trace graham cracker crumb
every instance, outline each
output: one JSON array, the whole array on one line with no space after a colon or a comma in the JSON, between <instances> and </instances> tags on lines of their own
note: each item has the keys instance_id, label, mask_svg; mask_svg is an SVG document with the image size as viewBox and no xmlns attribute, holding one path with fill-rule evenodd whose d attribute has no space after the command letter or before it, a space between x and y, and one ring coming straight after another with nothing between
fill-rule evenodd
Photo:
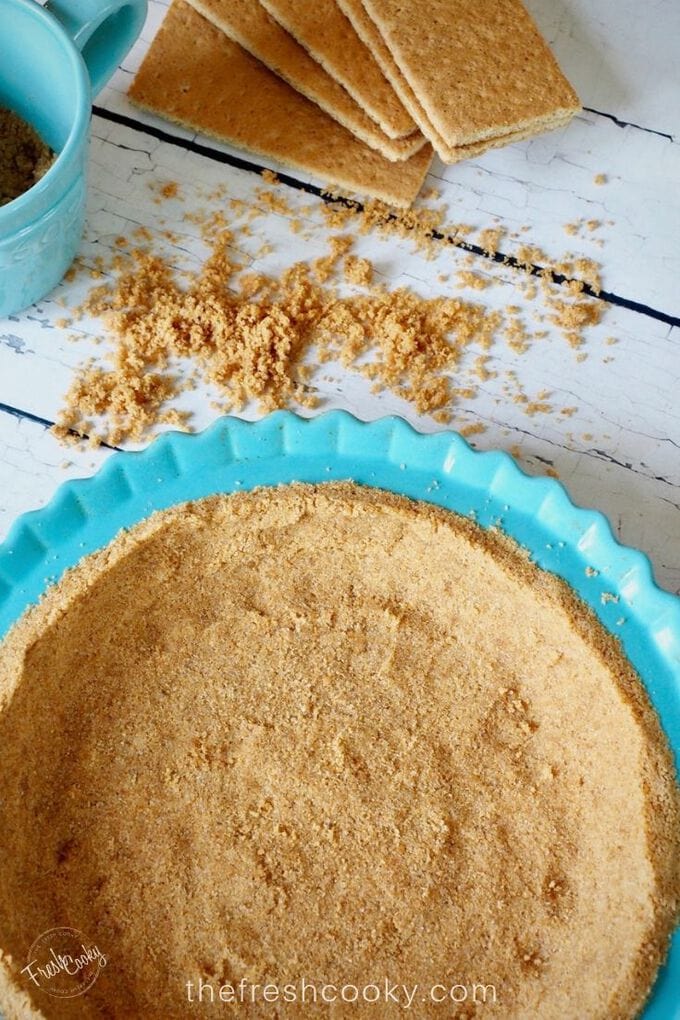
<instances>
[{"instance_id":1,"label":"graham cracker crumb","mask_svg":"<svg viewBox=\"0 0 680 1020\"><path fill-rule=\"evenodd\" d=\"M360 286L368 287L372 283L373 273L373 268L372 264L368 259L350 255L345 258L344 267L344 275L347 282Z\"/></svg>"},{"instance_id":2,"label":"graham cracker crumb","mask_svg":"<svg viewBox=\"0 0 680 1020\"><path fill-rule=\"evenodd\" d=\"M478 245L491 256L495 255L498 251L505 233L503 228L498 227L496 228L490 228L483 230L479 233Z\"/></svg>"},{"instance_id":3,"label":"graham cracker crumb","mask_svg":"<svg viewBox=\"0 0 680 1020\"><path fill-rule=\"evenodd\" d=\"M489 286L491 281L473 272L467 271L461 271L457 273L457 280L460 287L483 291Z\"/></svg>"},{"instance_id":4,"label":"graham cracker crumb","mask_svg":"<svg viewBox=\"0 0 680 1020\"><path fill-rule=\"evenodd\" d=\"M56 159L55 153L42 139L33 126L22 119L14 112L0 105L0 207L19 197L35 185L48 171Z\"/></svg>"},{"instance_id":5,"label":"graham cracker crumb","mask_svg":"<svg viewBox=\"0 0 680 1020\"><path fill-rule=\"evenodd\" d=\"M462 425L458 430L460 434L467 438L474 436L474 435L481 434L487 431L487 425L480 422Z\"/></svg>"}]
</instances>

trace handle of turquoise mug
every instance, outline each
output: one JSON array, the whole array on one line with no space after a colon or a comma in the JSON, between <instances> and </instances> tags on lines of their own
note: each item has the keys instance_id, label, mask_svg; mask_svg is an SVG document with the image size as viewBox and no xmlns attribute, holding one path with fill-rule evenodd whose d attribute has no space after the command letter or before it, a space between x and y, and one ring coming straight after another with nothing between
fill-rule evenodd
<instances>
[{"instance_id":1,"label":"handle of turquoise mug","mask_svg":"<svg viewBox=\"0 0 680 1020\"><path fill-rule=\"evenodd\" d=\"M89 73L93 97L99 93L134 44L143 26L147 10L147 0L48 0L46 7L61 23L83 55Z\"/></svg>"}]
</instances>

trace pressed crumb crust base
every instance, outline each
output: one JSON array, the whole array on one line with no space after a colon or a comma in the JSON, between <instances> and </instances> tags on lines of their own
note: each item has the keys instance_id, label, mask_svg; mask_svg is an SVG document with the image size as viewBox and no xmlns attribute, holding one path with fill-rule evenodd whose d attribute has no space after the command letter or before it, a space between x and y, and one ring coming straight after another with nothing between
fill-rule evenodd
<instances>
[{"instance_id":1,"label":"pressed crumb crust base","mask_svg":"<svg viewBox=\"0 0 680 1020\"><path fill-rule=\"evenodd\" d=\"M348 484L285 487L211 499L158 513L73 569L16 625L0 649L0 923L3 978L0 997L8 1017L108 1017L398 1015L402 1006L188 1005L185 982L284 984L301 980L362 986L388 979L421 987L478 982L496 986L497 1006L418 1004L415 1016L630 1018L641 1008L666 949L678 902L678 795L669 750L645 691L615 642L562 582L539 570L508 540L431 506ZM95 941L109 961L92 987L74 1000L30 992L20 972L34 938L55 925L71 925Z\"/></svg>"}]
</instances>

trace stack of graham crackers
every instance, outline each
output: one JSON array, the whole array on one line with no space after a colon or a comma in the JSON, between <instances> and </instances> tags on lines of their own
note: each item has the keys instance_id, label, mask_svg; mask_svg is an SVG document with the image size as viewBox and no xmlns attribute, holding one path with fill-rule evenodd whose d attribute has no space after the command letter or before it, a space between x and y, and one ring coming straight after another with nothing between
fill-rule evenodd
<instances>
[{"instance_id":1,"label":"stack of graham crackers","mask_svg":"<svg viewBox=\"0 0 680 1020\"><path fill-rule=\"evenodd\" d=\"M313 175L334 185L405 208L414 200L428 170L433 148L444 162L453 163L540 132L563 126L580 108L579 100L520 0L174 0L130 90L130 97L140 106L216 138Z\"/></svg>"}]
</instances>

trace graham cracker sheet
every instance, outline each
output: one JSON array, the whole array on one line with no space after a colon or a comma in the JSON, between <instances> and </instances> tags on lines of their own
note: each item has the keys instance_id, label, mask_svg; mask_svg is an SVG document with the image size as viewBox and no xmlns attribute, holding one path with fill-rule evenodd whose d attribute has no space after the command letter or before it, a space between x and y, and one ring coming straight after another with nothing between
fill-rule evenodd
<instances>
[{"instance_id":1,"label":"graham cracker sheet","mask_svg":"<svg viewBox=\"0 0 680 1020\"><path fill-rule=\"evenodd\" d=\"M428 145L406 161L394 163L367 146L229 38L183 0L174 0L129 92L130 98L139 106L192 129L315 176L342 189L374 197L399 207L407 207L417 195L431 162L432 152Z\"/></svg>"},{"instance_id":2,"label":"graham cracker sheet","mask_svg":"<svg viewBox=\"0 0 680 1020\"><path fill-rule=\"evenodd\" d=\"M375 59L359 37L350 22L333 0L261 0L267 10L351 96L390 138L396 139L411 135L416 129L416 125L385 77Z\"/></svg>"},{"instance_id":3,"label":"graham cracker sheet","mask_svg":"<svg viewBox=\"0 0 680 1020\"><path fill-rule=\"evenodd\" d=\"M531 127L516 132L512 132L466 145L455 147L443 146L443 153L438 153L444 163L453 164L482 155L486 152L535 137L536 132ZM555 130L566 126L572 118L570 114L561 120L557 120L541 130Z\"/></svg>"},{"instance_id":4,"label":"graham cracker sheet","mask_svg":"<svg viewBox=\"0 0 680 1020\"><path fill-rule=\"evenodd\" d=\"M423 109L426 118L449 149L523 132L535 133L557 126L580 109L580 102L521 0L363 0L366 11L377 27L396 64Z\"/></svg>"},{"instance_id":5,"label":"graham cracker sheet","mask_svg":"<svg viewBox=\"0 0 680 1020\"><path fill-rule=\"evenodd\" d=\"M404 160L420 150L427 142L419 130L402 139L390 139L352 98L291 35L274 20L257 0L188 0L193 7L236 42L301 93L314 102L362 141L391 160Z\"/></svg>"},{"instance_id":6,"label":"graham cracker sheet","mask_svg":"<svg viewBox=\"0 0 680 1020\"><path fill-rule=\"evenodd\" d=\"M423 134L428 139L442 159L446 145L429 120L422 106L396 63L377 26L370 17L361 0L336 0L339 7L352 24L357 34L366 47L370 50L385 76L399 97L402 103Z\"/></svg>"},{"instance_id":7,"label":"graham cracker sheet","mask_svg":"<svg viewBox=\"0 0 680 1020\"><path fill-rule=\"evenodd\" d=\"M535 133L533 128L504 134L478 142L455 147L448 145L432 124L417 97L396 63L377 26L370 17L362 0L336 0L337 4L351 21L364 44L371 50L388 80L399 96L404 105L444 163L453 164L481 155L486 151L529 138ZM550 129L564 126L570 120L570 115L549 125Z\"/></svg>"}]
</instances>

